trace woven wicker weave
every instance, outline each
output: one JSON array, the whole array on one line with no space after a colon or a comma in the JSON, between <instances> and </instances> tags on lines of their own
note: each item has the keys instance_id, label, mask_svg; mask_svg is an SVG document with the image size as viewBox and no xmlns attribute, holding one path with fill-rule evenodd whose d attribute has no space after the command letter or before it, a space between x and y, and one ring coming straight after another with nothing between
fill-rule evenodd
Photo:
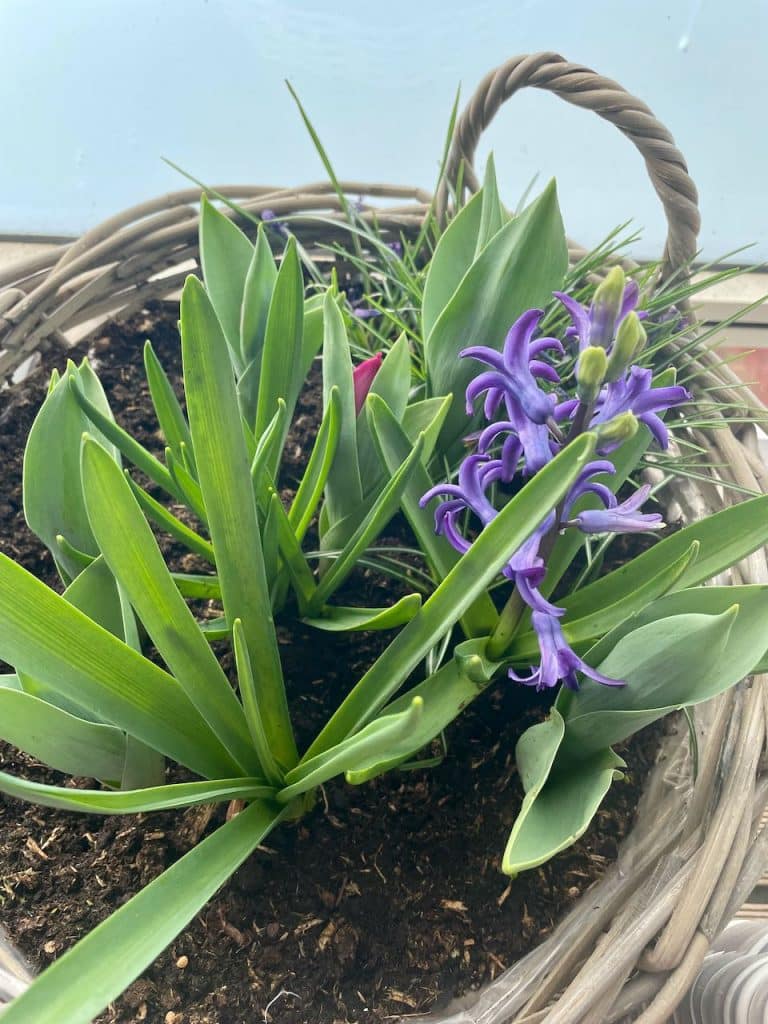
<instances>
[{"instance_id":1,"label":"woven wicker weave","mask_svg":"<svg viewBox=\"0 0 768 1024\"><path fill-rule=\"evenodd\" d=\"M768 863L768 829L759 826L768 798L768 772L764 757L768 700L764 676L749 680L696 711L700 766L694 782L686 726L672 719L659 762L648 779L635 827L605 877L588 891L542 945L460 1006L428 1018L434 1024L607 1024L625 1019L647 1024L663 1024L695 978L712 941L744 901ZM0 276L0 378L78 325L174 294L197 259L198 191L187 189L135 207L95 228L75 243L20 264ZM472 163L478 138L504 101L525 85L547 90L614 123L640 150L667 217L669 228L662 275L680 271L694 255L699 222L696 190L672 138L647 107L612 82L551 52L514 58L487 75L457 123L445 179L435 198L435 210L443 217L453 198L447 182L456 181L460 166L465 190L478 187ZM709 481L677 480L670 488L668 503L689 521L741 499L739 492L718 486L719 479L753 491L768 491L768 473L758 457L755 428L733 420L717 430L696 433L693 439L713 456ZM291 214L291 227L306 246L344 235L343 207L329 183L295 188L224 186L218 190L255 214L269 208L278 216ZM343 181L345 193L402 204L363 210L394 238L417 231L433 199L421 190ZM768 415L728 368L704 350L695 353L698 395ZM721 577L720 583L768 582L767 554L760 550Z\"/></svg>"}]
</instances>

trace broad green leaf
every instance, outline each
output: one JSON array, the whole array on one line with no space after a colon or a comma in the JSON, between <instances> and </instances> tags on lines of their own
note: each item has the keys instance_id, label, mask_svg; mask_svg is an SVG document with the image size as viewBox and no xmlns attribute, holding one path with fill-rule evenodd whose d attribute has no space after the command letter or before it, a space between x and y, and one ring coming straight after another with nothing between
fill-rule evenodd
<instances>
[{"instance_id":1,"label":"broad green leaf","mask_svg":"<svg viewBox=\"0 0 768 1024\"><path fill-rule=\"evenodd\" d=\"M425 468L416 466L402 495L401 506L437 581L444 579L459 560L459 555L443 537L434 533L434 512L432 508L421 508L418 501L434 484ZM405 460L412 449L411 441L384 402L378 397L371 400L368 408L373 436L376 442L382 462L390 474ZM495 607L489 595L481 591L462 617L462 625L468 636L482 636L491 632L498 617Z\"/></svg>"},{"instance_id":2,"label":"broad green leaf","mask_svg":"<svg viewBox=\"0 0 768 1024\"><path fill-rule=\"evenodd\" d=\"M366 401L374 394L381 396L398 420L402 419L406 408L411 382L410 352L407 338L403 333L386 355L372 383ZM370 431L367 417L362 410L356 421L357 433L358 460L363 494L366 495L381 486L383 479L382 467Z\"/></svg>"},{"instance_id":3,"label":"broad green leaf","mask_svg":"<svg viewBox=\"0 0 768 1024\"><path fill-rule=\"evenodd\" d=\"M307 466L288 514L288 518L296 536L297 542L301 543L311 522L321 498L336 453L339 436L341 413L341 406L338 389L335 385L329 392L324 413Z\"/></svg>"},{"instance_id":4,"label":"broad green leaf","mask_svg":"<svg viewBox=\"0 0 768 1024\"><path fill-rule=\"evenodd\" d=\"M211 544L170 512L165 506L158 502L138 484L134 481L126 471L126 477L137 500L143 512L157 524L160 529L166 532L190 550L213 564L215 561Z\"/></svg>"},{"instance_id":5,"label":"broad green leaf","mask_svg":"<svg viewBox=\"0 0 768 1024\"><path fill-rule=\"evenodd\" d=\"M482 194L481 217L475 252L476 258L488 243L510 219L510 215L505 209L499 197L493 154L489 154L486 166Z\"/></svg>"},{"instance_id":6,"label":"broad green leaf","mask_svg":"<svg viewBox=\"0 0 768 1024\"><path fill-rule=\"evenodd\" d=\"M354 512L359 505L363 496L358 463L356 421L351 355L343 318L332 293L327 292L324 304L323 381L323 400L324 412L329 406L332 388L337 388L339 399L339 434L335 458L326 481L326 505L331 525Z\"/></svg>"},{"instance_id":7,"label":"broad green leaf","mask_svg":"<svg viewBox=\"0 0 768 1024\"><path fill-rule=\"evenodd\" d=\"M251 261L245 278L242 302L240 329L240 343L243 360L246 367L252 364L260 368L269 308L277 276L277 268L263 226L259 225L256 244L252 251ZM256 389L254 394L258 394L258 372L256 378Z\"/></svg>"},{"instance_id":8,"label":"broad green leaf","mask_svg":"<svg viewBox=\"0 0 768 1024\"><path fill-rule=\"evenodd\" d=\"M561 604L571 619L580 618L595 608L614 604L631 591L681 557L694 541L700 544L699 556L689 566L675 584L677 590L695 586L711 578L756 550L768 541L768 496L761 496L737 504L693 524L664 539L623 566L562 600Z\"/></svg>"},{"instance_id":9,"label":"broad green leaf","mask_svg":"<svg viewBox=\"0 0 768 1024\"><path fill-rule=\"evenodd\" d=\"M586 831L613 781L625 763L609 749L606 749L579 763L578 772L550 776L543 786L527 794L508 841L502 861L502 872L513 877L525 870L529 870L546 862L559 852L569 847ZM540 726L534 726L524 734L520 742L531 732Z\"/></svg>"},{"instance_id":10,"label":"broad green leaf","mask_svg":"<svg viewBox=\"0 0 768 1024\"><path fill-rule=\"evenodd\" d=\"M16 673L8 673L6 674L0 674L0 688L13 690L16 691L22 691L22 686L18 676Z\"/></svg>"},{"instance_id":11,"label":"broad green leaf","mask_svg":"<svg viewBox=\"0 0 768 1024\"><path fill-rule=\"evenodd\" d=\"M275 796L280 803L288 803L303 793L320 785L337 775L347 772L365 771L371 765L378 764L384 759L404 757L422 746L421 736L423 731L424 699L417 695L411 698L407 709L401 712L384 716L371 722L354 735L328 750L306 759L286 774L284 788Z\"/></svg>"},{"instance_id":12,"label":"broad green leaf","mask_svg":"<svg viewBox=\"0 0 768 1024\"><path fill-rule=\"evenodd\" d=\"M729 663L727 675L742 678L756 670L755 652L759 653L768 618L768 586L760 585L746 586L696 587L669 594L648 605L641 611L612 630L585 654L585 660L592 665L600 665L622 639L642 626L675 616L693 614L721 616L738 603L739 614L732 628L729 643Z\"/></svg>"},{"instance_id":13,"label":"broad green leaf","mask_svg":"<svg viewBox=\"0 0 768 1024\"><path fill-rule=\"evenodd\" d=\"M264 726L264 719L260 705L260 695L255 682L246 640L241 621L237 619L233 622L232 633L240 693L251 739L263 773L268 782L279 789L283 785L284 771L275 759Z\"/></svg>"},{"instance_id":14,"label":"broad green leaf","mask_svg":"<svg viewBox=\"0 0 768 1024\"><path fill-rule=\"evenodd\" d=\"M484 345L501 350L507 332L514 322L526 309L547 304L554 290L562 286L567 266L567 245L557 201L555 185L551 183L537 200L495 235L476 259L425 339L424 350L430 396L454 394L454 402L448 414L442 436L444 446L453 445L469 430L463 404L463 397L467 385L477 371L476 363L458 358L460 350L473 345Z\"/></svg>"},{"instance_id":15,"label":"broad green leaf","mask_svg":"<svg viewBox=\"0 0 768 1024\"><path fill-rule=\"evenodd\" d=\"M402 495L414 470L420 467L423 439L419 438L406 459L382 489L371 509L324 576L313 594L308 610L310 614L316 615L329 598L341 585L353 570L358 560L390 521L399 507Z\"/></svg>"},{"instance_id":16,"label":"broad green leaf","mask_svg":"<svg viewBox=\"0 0 768 1024\"><path fill-rule=\"evenodd\" d=\"M177 682L171 676L123 643L4 555L0 554L0 657L18 671L54 688L63 696L88 708L98 718L111 723L202 775L217 777L233 775L233 762Z\"/></svg>"},{"instance_id":17,"label":"broad green leaf","mask_svg":"<svg viewBox=\"0 0 768 1024\"><path fill-rule=\"evenodd\" d=\"M597 607L584 617L574 620L564 618L561 622L565 638L571 646L593 640L605 634L616 626L635 615L670 590L696 557L699 549L699 542L693 542L688 550L681 557L650 579L642 582L636 589L629 591L616 604L605 607ZM536 632L530 631L516 637L508 653L509 659L514 662L526 661L538 657L539 647Z\"/></svg>"},{"instance_id":18,"label":"broad green leaf","mask_svg":"<svg viewBox=\"0 0 768 1024\"><path fill-rule=\"evenodd\" d=\"M106 419L111 419L111 413L101 385L85 359L79 368L70 361L64 375L50 391L35 419L27 439L24 455L23 476L23 498L25 518L30 528L51 551L67 582L78 575L83 566L56 542L57 535L63 535L74 548L91 556L97 555L98 551L88 523L83 502L79 464L80 436L89 426L89 421L75 399L73 388L85 393ZM118 453L100 436L101 440L115 458L120 459Z\"/></svg>"},{"instance_id":19,"label":"broad green leaf","mask_svg":"<svg viewBox=\"0 0 768 1024\"><path fill-rule=\"evenodd\" d=\"M121 640L125 639L123 629L123 615L120 597L115 579L100 555L72 581L62 595L66 601ZM55 686L34 679L22 672L20 678L23 689L28 693L80 718L97 722L100 718L81 702L61 694Z\"/></svg>"},{"instance_id":20,"label":"broad green leaf","mask_svg":"<svg viewBox=\"0 0 768 1024\"><path fill-rule=\"evenodd\" d=\"M623 638L600 665L600 671L612 678L625 679L626 685L620 689L603 687L588 679L579 692L560 702L560 709L566 719L566 740L562 755L572 761L619 742L672 710L709 699L740 680L745 673L741 669L741 648L745 645L753 654L745 660L752 665L759 656L759 647L744 628L737 629L739 606L735 605L718 615L692 613L671 616L640 627ZM768 600L762 595L762 622L768 621Z\"/></svg>"},{"instance_id":21,"label":"broad green leaf","mask_svg":"<svg viewBox=\"0 0 768 1024\"><path fill-rule=\"evenodd\" d=\"M425 281L422 305L422 328L424 338L428 337L438 319L458 288L473 261L481 222L483 197L480 191L458 212L440 237L429 265Z\"/></svg>"},{"instance_id":22,"label":"broad green leaf","mask_svg":"<svg viewBox=\"0 0 768 1024\"><path fill-rule=\"evenodd\" d=\"M248 457L236 401L234 377L226 353L225 341L209 299L197 278L188 277L181 299L182 350L189 419L201 487L215 556L225 614L230 625L237 617L242 620L251 662L258 670L257 680L270 743L279 762L291 766L298 758L290 722L265 570Z\"/></svg>"},{"instance_id":23,"label":"broad green leaf","mask_svg":"<svg viewBox=\"0 0 768 1024\"><path fill-rule=\"evenodd\" d=\"M112 443L127 460L143 472L172 497L184 503L185 498L177 486L168 469L138 442L98 408L71 379L68 386L90 423L86 428L93 435L98 437L98 431Z\"/></svg>"},{"instance_id":24,"label":"broad green leaf","mask_svg":"<svg viewBox=\"0 0 768 1024\"><path fill-rule=\"evenodd\" d=\"M317 629L332 632L374 631L391 629L402 625L411 620L421 606L421 594L408 594L388 608L365 608L334 606L325 606L319 616L307 616L302 620Z\"/></svg>"},{"instance_id":25,"label":"broad green leaf","mask_svg":"<svg viewBox=\"0 0 768 1024\"><path fill-rule=\"evenodd\" d=\"M206 289L223 331L235 364L241 365L240 327L243 299L247 275L251 264L254 248L242 231L223 213L211 204L204 194L201 199L200 218L200 257Z\"/></svg>"},{"instance_id":26,"label":"broad green leaf","mask_svg":"<svg viewBox=\"0 0 768 1024\"><path fill-rule=\"evenodd\" d=\"M29 988L4 1010L5 1024L87 1024L128 986L164 949L267 836L289 809L257 801L218 829L122 906L40 975Z\"/></svg>"},{"instance_id":27,"label":"broad green leaf","mask_svg":"<svg viewBox=\"0 0 768 1024\"><path fill-rule=\"evenodd\" d=\"M256 438L260 437L276 412L278 399L282 398L288 406L288 411L292 414L294 384L301 362L304 305L301 267L297 253L295 238L290 238L276 280L269 309L262 352L256 419L254 431ZM282 450L282 445L287 427L286 422L278 451Z\"/></svg>"},{"instance_id":28,"label":"broad green leaf","mask_svg":"<svg viewBox=\"0 0 768 1024\"><path fill-rule=\"evenodd\" d=\"M272 798L274 791L260 778L239 778L171 784L129 791L89 790L73 789L31 782L0 771L0 792L43 806L81 813L96 814L126 814L145 813L192 806L205 803L226 802L237 799L249 801Z\"/></svg>"},{"instance_id":29,"label":"broad green leaf","mask_svg":"<svg viewBox=\"0 0 768 1024\"><path fill-rule=\"evenodd\" d=\"M0 735L4 741L40 760L56 770L72 775L118 782L122 778L126 749L126 735L114 726L87 721L26 692L5 686L0 689Z\"/></svg>"},{"instance_id":30,"label":"broad green leaf","mask_svg":"<svg viewBox=\"0 0 768 1024\"><path fill-rule=\"evenodd\" d=\"M85 499L91 526L105 561L125 592L166 665L231 756L242 775L252 773L257 768L243 712L227 678L174 583L152 532L121 470L97 443L85 439L82 450L82 474Z\"/></svg>"},{"instance_id":31,"label":"broad green leaf","mask_svg":"<svg viewBox=\"0 0 768 1024\"><path fill-rule=\"evenodd\" d=\"M151 397L160 428L167 445L172 449L177 457L181 457L181 444L186 445L188 452L192 451L191 435L183 411L172 386L155 353L151 343L148 339L144 347L144 366Z\"/></svg>"},{"instance_id":32,"label":"broad green leaf","mask_svg":"<svg viewBox=\"0 0 768 1024\"><path fill-rule=\"evenodd\" d=\"M434 644L451 629L496 576L509 558L530 535L562 498L594 452L595 436L587 433L568 445L515 495L501 512L482 532L469 550L460 558L414 618L402 630L350 693L311 746L307 756L311 757L338 743L370 721L394 694Z\"/></svg>"},{"instance_id":33,"label":"broad green leaf","mask_svg":"<svg viewBox=\"0 0 768 1024\"><path fill-rule=\"evenodd\" d=\"M419 434L424 433L424 449L422 455L422 460L425 466L429 464L435 449L444 422L453 400L452 396L448 395L443 398L435 398L422 400L408 405L403 413L401 423L403 431L410 441L414 443Z\"/></svg>"}]
</instances>

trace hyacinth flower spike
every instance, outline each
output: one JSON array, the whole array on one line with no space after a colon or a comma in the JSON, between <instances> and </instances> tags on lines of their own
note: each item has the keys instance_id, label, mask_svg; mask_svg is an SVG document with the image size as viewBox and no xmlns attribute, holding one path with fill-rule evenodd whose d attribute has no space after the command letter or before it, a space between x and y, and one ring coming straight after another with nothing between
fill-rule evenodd
<instances>
[{"instance_id":1,"label":"hyacinth flower spike","mask_svg":"<svg viewBox=\"0 0 768 1024\"><path fill-rule=\"evenodd\" d=\"M538 638L541 655L540 665L533 669L529 676L519 676L512 669L508 669L508 676L515 681L542 690L554 687L562 680L565 686L572 690L578 690L578 681L576 673L580 672L599 683L611 686L625 686L624 681L613 679L604 675L585 663L570 647L565 639L558 618L536 610L532 614L532 623Z\"/></svg>"}]
</instances>

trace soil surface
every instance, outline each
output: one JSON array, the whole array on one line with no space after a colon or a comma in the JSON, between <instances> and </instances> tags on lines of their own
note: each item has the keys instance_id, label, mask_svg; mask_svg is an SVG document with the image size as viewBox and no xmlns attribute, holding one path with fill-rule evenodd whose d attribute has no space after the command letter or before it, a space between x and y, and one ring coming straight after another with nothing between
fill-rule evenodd
<instances>
[{"instance_id":1,"label":"soil surface","mask_svg":"<svg viewBox=\"0 0 768 1024\"><path fill-rule=\"evenodd\" d=\"M618 844L630 827L643 778L655 758L657 733L640 733L623 752L630 767L625 779L614 786L583 840L545 866L510 883L498 870L504 845L523 796L514 764L514 745L524 729L547 714L544 700L524 688L505 684L482 695L447 733L447 755L437 768L391 774L359 788L337 780L325 787L314 809L300 822L281 826L158 959L99 1020L107 1023L145 1021L167 1024L242 1024L253 1021L299 1024L379 1022L436 1008L489 980L538 943L615 857ZM225 806L110 818L74 815L32 806L0 796L0 920L36 969L42 969L224 820ZM305 741L391 637L387 634L321 635L287 618L278 629L299 739ZM157 308L105 329L91 349L118 421L152 450L161 449L141 366L141 346L147 336L178 386L180 378L176 314ZM51 558L24 525L21 497L21 456L24 440L46 390L46 379L40 373L4 396L0 426L3 487L0 496L0 549L58 588ZM318 416L318 389L307 388L288 447L289 461L282 485L289 490ZM5 744L0 744L0 770L62 785L66 779ZM382 579L361 570L348 586L344 603L383 604ZM167 540L164 547L170 562L194 569L195 565ZM66 363L64 353L51 353L46 369Z\"/></svg>"}]
</instances>

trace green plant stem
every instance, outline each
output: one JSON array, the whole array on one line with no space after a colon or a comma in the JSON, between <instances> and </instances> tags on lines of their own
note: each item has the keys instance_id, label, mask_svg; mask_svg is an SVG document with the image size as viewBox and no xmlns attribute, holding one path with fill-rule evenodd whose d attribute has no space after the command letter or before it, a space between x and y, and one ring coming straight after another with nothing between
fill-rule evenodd
<instances>
[{"instance_id":1,"label":"green plant stem","mask_svg":"<svg viewBox=\"0 0 768 1024\"><path fill-rule=\"evenodd\" d=\"M486 657L491 661L501 660L511 644L527 606L520 595L518 590L514 588L502 611L496 626L488 641L486 648Z\"/></svg>"}]
</instances>

